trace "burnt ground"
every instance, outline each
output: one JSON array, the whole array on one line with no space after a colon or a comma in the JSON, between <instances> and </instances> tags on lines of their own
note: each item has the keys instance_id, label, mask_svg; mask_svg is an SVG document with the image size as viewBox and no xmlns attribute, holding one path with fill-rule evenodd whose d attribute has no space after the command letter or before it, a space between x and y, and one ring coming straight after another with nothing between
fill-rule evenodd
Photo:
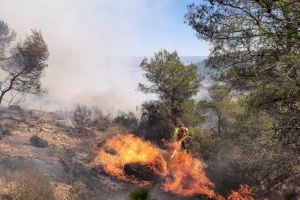
<instances>
[{"instance_id":1,"label":"burnt ground","mask_svg":"<svg viewBox=\"0 0 300 200\"><path fill-rule=\"evenodd\" d=\"M83 130L79 132L66 125L65 121L52 113L44 113L39 111L9 110L5 108L1 108L0 113L2 129L9 130L9 133L0 138L0 173L13 173L30 171L37 172L47 176L55 188L55 194L58 200L66 199L72 187L76 186L79 199L100 200L123 200L127 199L128 193L133 190L136 186L118 181L113 178L106 175L97 165L96 153L97 149L97 144L101 143L107 136L118 133L119 129L115 127L111 127L106 130L101 131L91 128ZM161 191L158 186L150 188L152 199L165 199L184 199ZM40 148L31 144L30 140L33 136L38 137L47 142L47 146ZM4 194L8 186L0 177L0 196Z\"/></svg>"}]
</instances>

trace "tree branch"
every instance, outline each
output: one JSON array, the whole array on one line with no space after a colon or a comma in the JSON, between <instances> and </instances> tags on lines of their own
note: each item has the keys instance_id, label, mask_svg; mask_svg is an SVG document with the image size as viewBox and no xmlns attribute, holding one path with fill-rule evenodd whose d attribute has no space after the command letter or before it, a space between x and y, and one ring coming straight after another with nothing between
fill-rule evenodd
<instances>
[{"instance_id":1,"label":"tree branch","mask_svg":"<svg viewBox=\"0 0 300 200\"><path fill-rule=\"evenodd\" d=\"M276 184L268 190L263 193L264 194L266 194L271 191L283 184L284 184L298 178L300 178L300 174L297 174L284 180Z\"/></svg>"}]
</instances>

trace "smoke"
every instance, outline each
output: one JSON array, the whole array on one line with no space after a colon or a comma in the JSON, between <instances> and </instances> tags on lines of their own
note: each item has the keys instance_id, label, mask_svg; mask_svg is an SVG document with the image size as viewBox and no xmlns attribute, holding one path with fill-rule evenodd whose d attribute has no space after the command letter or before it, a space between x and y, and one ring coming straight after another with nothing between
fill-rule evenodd
<instances>
[{"instance_id":1,"label":"smoke","mask_svg":"<svg viewBox=\"0 0 300 200\"><path fill-rule=\"evenodd\" d=\"M174 24L169 25L170 11L174 8L171 0L119 0L115 1L101 0L92 0L88 1L78 0L53 0L49 1L31 0L0 0L1 19L7 22L18 34L20 40L30 33L31 28L41 30L50 52L49 65L42 83L48 90L48 96L44 98L33 98L27 103L27 107L41 108L51 110L64 108L77 103L86 103L98 106L105 110L115 111L120 110L133 110L144 101L154 97L137 92L137 85L139 81L145 81L138 66L141 57L137 57L133 60L128 58L132 56L149 56L155 51L162 48L168 48L172 50L183 41L183 37L170 39L169 34L174 38ZM191 32L191 36L186 38L194 38ZM191 45L184 45L191 49ZM181 31L177 34L182 35ZM124 59L115 59L120 57ZM184 11L180 15L184 15Z\"/></svg>"},{"instance_id":2,"label":"smoke","mask_svg":"<svg viewBox=\"0 0 300 200\"><path fill-rule=\"evenodd\" d=\"M168 4L169 0L155 0L150 4L145 0L123 0L115 1L93 0L89 1L71 0L53 0L49 1L31 0L1 0L0 5L1 18L8 23L18 34L19 39L24 37L29 34L31 29L34 28L41 30L50 52L49 65L46 71L46 75L43 80L43 84L49 91L47 101L60 102L61 106L72 104L77 102L84 103L91 103L106 107L117 109L134 110L136 106L148 97L137 92L137 83L142 77L137 68L137 63L125 62L120 59L113 61L107 58L116 57L129 56L140 50L139 38L137 29L151 19L155 23L162 23L164 9Z\"/></svg>"}]
</instances>

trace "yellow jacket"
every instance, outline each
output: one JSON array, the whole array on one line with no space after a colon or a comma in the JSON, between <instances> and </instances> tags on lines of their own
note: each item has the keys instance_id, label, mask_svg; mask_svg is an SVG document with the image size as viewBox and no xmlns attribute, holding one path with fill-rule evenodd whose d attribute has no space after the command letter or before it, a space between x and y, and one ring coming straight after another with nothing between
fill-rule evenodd
<instances>
[{"instance_id":1,"label":"yellow jacket","mask_svg":"<svg viewBox=\"0 0 300 200\"><path fill-rule=\"evenodd\" d=\"M180 128L176 127L173 135L173 139L176 140L180 139L182 138L178 138L179 134L179 129ZM188 135L189 137L189 132L188 128L186 128L185 133L183 136L183 141Z\"/></svg>"}]
</instances>

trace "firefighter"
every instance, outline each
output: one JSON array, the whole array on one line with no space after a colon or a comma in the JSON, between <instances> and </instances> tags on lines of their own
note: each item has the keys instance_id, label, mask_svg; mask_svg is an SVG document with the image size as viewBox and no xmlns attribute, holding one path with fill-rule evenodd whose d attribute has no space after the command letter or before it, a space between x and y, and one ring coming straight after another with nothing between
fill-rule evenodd
<instances>
[{"instance_id":1,"label":"firefighter","mask_svg":"<svg viewBox=\"0 0 300 200\"><path fill-rule=\"evenodd\" d=\"M189 138L189 131L187 127L183 124L179 124L178 127L176 127L174 132L173 139L178 142L181 142L181 148L185 150L186 149L185 140L188 136Z\"/></svg>"}]
</instances>

